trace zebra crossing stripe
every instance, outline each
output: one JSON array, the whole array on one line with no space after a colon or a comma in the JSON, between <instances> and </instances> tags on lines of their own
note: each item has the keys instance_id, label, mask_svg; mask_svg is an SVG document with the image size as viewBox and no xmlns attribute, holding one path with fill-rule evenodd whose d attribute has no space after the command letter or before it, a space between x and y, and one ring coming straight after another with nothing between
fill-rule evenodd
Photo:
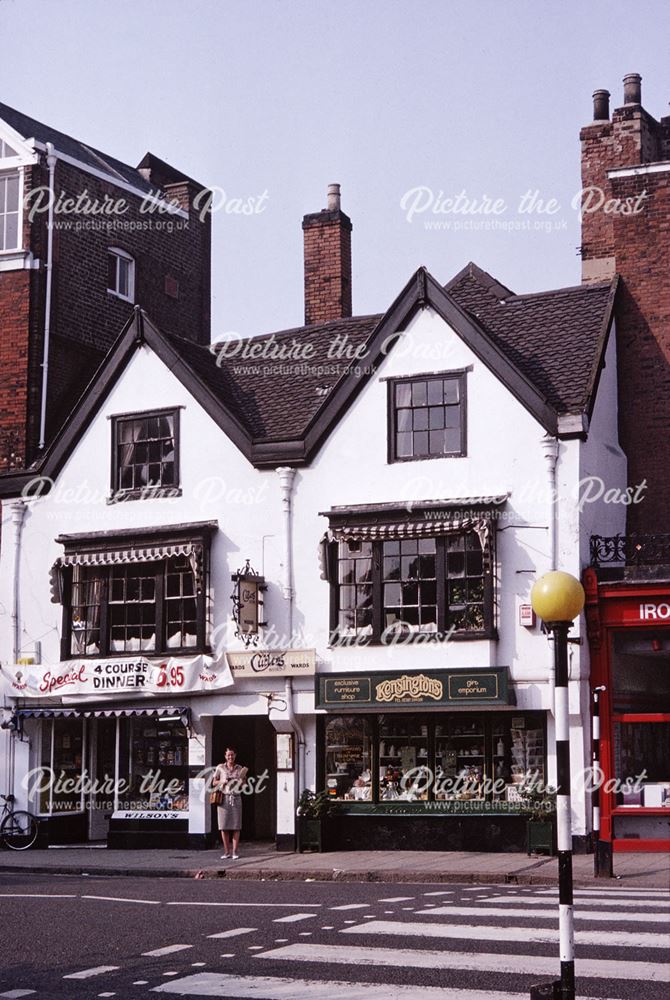
<instances>
[{"instance_id":1,"label":"zebra crossing stripe","mask_svg":"<svg viewBox=\"0 0 670 1000\"><path fill-rule=\"evenodd\" d=\"M447 905L431 907L424 910L415 911L417 916L466 916L471 918L475 916L497 916L546 920L556 920L558 915L555 907L542 910L537 910L518 908L512 909L503 907L487 906L468 907ZM615 913L598 910L583 910L575 909L575 921L600 921L609 923L664 923L667 919L667 915L656 915L652 913L641 913L635 912Z\"/></svg>"},{"instance_id":2,"label":"zebra crossing stripe","mask_svg":"<svg viewBox=\"0 0 670 1000\"><path fill-rule=\"evenodd\" d=\"M215 973L202 973L169 982L154 988L152 992L185 996L233 996L238 1000L304 1000L306 995L312 1000L330 1000L334 997L346 996L348 1000L493 1000L493 993L487 991L458 988L409 986L390 984L362 983L328 980L324 981L274 977L247 977ZM495 993L496 1000L527 1000L527 993L499 991Z\"/></svg>"},{"instance_id":3,"label":"zebra crossing stripe","mask_svg":"<svg viewBox=\"0 0 670 1000\"><path fill-rule=\"evenodd\" d=\"M505 941L543 943L554 943L559 941L559 933L553 928L534 928L514 926L412 923L379 920L341 929L340 934L397 935L405 937L426 937L448 939L462 939L486 941ZM625 948L668 948L668 936L663 934L617 931L583 930L576 935L580 945L595 945ZM571 943L561 941L561 950Z\"/></svg>"},{"instance_id":4,"label":"zebra crossing stripe","mask_svg":"<svg viewBox=\"0 0 670 1000\"><path fill-rule=\"evenodd\" d=\"M608 907L614 904L618 907L639 908L651 908L661 911L670 910L670 902L657 901L646 899L612 899L596 897L583 898L578 897L578 906L581 898L583 905ZM550 902L558 902L555 896L551 901L545 897L538 899L527 897L512 897L501 895L486 898L486 904L492 903L501 904L505 903L517 905L522 902L526 906L545 906ZM477 912L477 907L473 907L473 912ZM510 908L510 913L514 912Z\"/></svg>"},{"instance_id":5,"label":"zebra crossing stripe","mask_svg":"<svg viewBox=\"0 0 670 1000\"><path fill-rule=\"evenodd\" d=\"M366 964L372 966L399 968L427 968L441 970L453 969L478 972L487 971L512 974L516 976L547 976L555 978L557 963L556 956L512 955L429 950L425 949L380 948L349 945L336 945L299 943L255 954L255 959L276 961L326 963L349 965ZM616 979L646 982L670 982L670 967L665 963L588 959L580 959L578 963L580 977L609 980ZM485 1000L493 1000L490 991ZM496 996L505 997L498 989Z\"/></svg>"},{"instance_id":6,"label":"zebra crossing stripe","mask_svg":"<svg viewBox=\"0 0 670 1000\"><path fill-rule=\"evenodd\" d=\"M77 979L77 980L90 978L105 973L118 970L119 966L99 966L80 971L75 973L64 975L62 979Z\"/></svg>"}]
</instances>

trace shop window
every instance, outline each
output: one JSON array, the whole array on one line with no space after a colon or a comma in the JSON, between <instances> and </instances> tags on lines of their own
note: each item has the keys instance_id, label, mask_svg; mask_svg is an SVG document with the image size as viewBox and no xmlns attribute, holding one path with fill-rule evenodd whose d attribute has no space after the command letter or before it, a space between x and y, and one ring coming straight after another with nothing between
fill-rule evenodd
<instances>
[{"instance_id":1,"label":"shop window","mask_svg":"<svg viewBox=\"0 0 670 1000\"><path fill-rule=\"evenodd\" d=\"M522 789L536 784L541 790L546 780L546 742L544 716L540 713L404 713L396 712L379 715L336 716L326 722L324 728L324 751L325 783L332 796L341 800L370 800L380 803L441 802L446 811L496 807L502 812L523 810Z\"/></svg>"},{"instance_id":2,"label":"shop window","mask_svg":"<svg viewBox=\"0 0 670 1000\"><path fill-rule=\"evenodd\" d=\"M19 172L13 172L0 175L0 251L9 251L19 249L20 231L20 199L19 195L20 183Z\"/></svg>"},{"instance_id":3,"label":"shop window","mask_svg":"<svg viewBox=\"0 0 670 1000\"><path fill-rule=\"evenodd\" d=\"M345 716L330 719L326 725L325 742L326 787L330 796L335 799L365 801L371 799L371 750L370 727L367 719L360 717Z\"/></svg>"},{"instance_id":4,"label":"shop window","mask_svg":"<svg viewBox=\"0 0 670 1000\"><path fill-rule=\"evenodd\" d=\"M186 728L181 720L142 717L129 719L128 780L128 808L143 810L165 810L188 811L188 741Z\"/></svg>"},{"instance_id":5,"label":"shop window","mask_svg":"<svg viewBox=\"0 0 670 1000\"><path fill-rule=\"evenodd\" d=\"M484 555L479 537L474 531L431 538L412 538L374 542L351 540L340 541L338 552L338 581L335 594L337 609L331 624L335 641L351 639L390 644L401 638L409 640L421 634L437 638L444 635L482 637L493 633L492 575L484 563Z\"/></svg>"},{"instance_id":6,"label":"shop window","mask_svg":"<svg viewBox=\"0 0 670 1000\"><path fill-rule=\"evenodd\" d=\"M129 302L134 302L135 282L135 261L127 252L118 248L109 248L107 256L108 270L108 292L119 298Z\"/></svg>"},{"instance_id":7,"label":"shop window","mask_svg":"<svg viewBox=\"0 0 670 1000\"><path fill-rule=\"evenodd\" d=\"M639 713L670 712L670 641L667 631L633 630L628 629L614 635L612 653L612 674L613 708L614 712Z\"/></svg>"},{"instance_id":8,"label":"shop window","mask_svg":"<svg viewBox=\"0 0 670 1000\"><path fill-rule=\"evenodd\" d=\"M57 815L83 811L84 807L82 774L83 760L83 720L75 718L54 718L42 722L41 757L41 765L45 769L44 777L39 786L39 813L49 815Z\"/></svg>"},{"instance_id":9,"label":"shop window","mask_svg":"<svg viewBox=\"0 0 670 1000\"><path fill-rule=\"evenodd\" d=\"M465 393L466 385L465 374L459 372L442 376L424 377L416 379L406 379L390 382L390 430L389 457L391 462L466 455Z\"/></svg>"},{"instance_id":10,"label":"shop window","mask_svg":"<svg viewBox=\"0 0 670 1000\"><path fill-rule=\"evenodd\" d=\"M379 731L378 754L380 801L390 801L402 798L411 801L428 799L431 784L428 772L429 755L428 750L428 724L418 716L382 716L379 721Z\"/></svg>"},{"instance_id":11,"label":"shop window","mask_svg":"<svg viewBox=\"0 0 670 1000\"><path fill-rule=\"evenodd\" d=\"M112 418L113 448L112 477L112 494L116 499L153 498L162 495L175 495L179 484L178 441L178 410L152 412Z\"/></svg>"},{"instance_id":12,"label":"shop window","mask_svg":"<svg viewBox=\"0 0 670 1000\"><path fill-rule=\"evenodd\" d=\"M181 650L205 649L205 603L203 593L198 594L192 561L186 556L176 556L161 561L102 566L74 565L72 569L71 602L66 611L66 643L69 656L107 655L111 653L148 652L177 652Z\"/></svg>"},{"instance_id":13,"label":"shop window","mask_svg":"<svg viewBox=\"0 0 670 1000\"><path fill-rule=\"evenodd\" d=\"M655 722L636 721L630 722L614 721L614 743L615 777L621 782L617 796L617 805L626 807L663 808L670 810L670 717L667 721Z\"/></svg>"}]
</instances>

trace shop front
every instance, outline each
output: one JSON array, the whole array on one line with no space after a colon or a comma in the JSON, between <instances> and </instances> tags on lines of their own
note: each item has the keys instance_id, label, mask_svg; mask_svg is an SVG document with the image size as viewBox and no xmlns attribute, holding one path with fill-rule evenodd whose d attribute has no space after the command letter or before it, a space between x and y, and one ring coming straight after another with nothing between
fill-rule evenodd
<instances>
[{"instance_id":1,"label":"shop front","mask_svg":"<svg viewBox=\"0 0 670 1000\"><path fill-rule=\"evenodd\" d=\"M330 821L332 844L345 849L398 849L520 851L525 849L528 803L524 796L530 783L543 787L547 768L545 712L522 711L515 707L507 667L483 669L448 669L402 673L367 672L317 675L316 703L325 714L320 715L318 731L318 786L326 789L334 805Z\"/></svg>"},{"instance_id":2,"label":"shop front","mask_svg":"<svg viewBox=\"0 0 670 1000\"><path fill-rule=\"evenodd\" d=\"M597 802L600 810L600 832L596 847L604 870L611 872L613 852L670 850L670 588L667 583L615 581L599 583L594 569L585 572L586 606L592 665L591 676L592 686L598 697L600 727L599 758L601 772Z\"/></svg>"},{"instance_id":3,"label":"shop front","mask_svg":"<svg viewBox=\"0 0 670 1000\"><path fill-rule=\"evenodd\" d=\"M19 778L31 807L39 818L41 843L68 843L106 841L109 846L185 846L189 841L189 797L193 790L190 779L198 769L189 765L190 710L189 706L144 707L23 708L16 711L18 746L28 748L30 765Z\"/></svg>"}]
</instances>

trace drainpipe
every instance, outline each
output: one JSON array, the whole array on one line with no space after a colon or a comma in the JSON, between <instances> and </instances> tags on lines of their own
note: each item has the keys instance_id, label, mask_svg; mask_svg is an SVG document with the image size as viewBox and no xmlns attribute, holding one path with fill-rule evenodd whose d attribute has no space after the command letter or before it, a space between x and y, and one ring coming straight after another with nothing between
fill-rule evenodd
<instances>
[{"instance_id":1,"label":"drainpipe","mask_svg":"<svg viewBox=\"0 0 670 1000\"><path fill-rule=\"evenodd\" d=\"M13 665L19 660L21 646L20 611L20 557L22 528L26 507L23 500L13 502L10 506L12 523L14 527L13 575L12 590L12 609L11 614L13 645Z\"/></svg>"},{"instance_id":2,"label":"drainpipe","mask_svg":"<svg viewBox=\"0 0 670 1000\"><path fill-rule=\"evenodd\" d=\"M294 600L293 577L293 551L292 492L297 469L290 467L278 467L276 471L279 477L284 521L284 558L283 595L287 603L287 631L289 644L293 643L293 604ZM285 682L285 692L287 707L288 720L297 737L298 743L298 752L296 776L294 791L295 803L297 807L300 786L305 770L305 739L304 732L294 713L292 678L287 678Z\"/></svg>"},{"instance_id":3,"label":"drainpipe","mask_svg":"<svg viewBox=\"0 0 670 1000\"><path fill-rule=\"evenodd\" d=\"M26 508L24 501L20 500L14 502L10 505L11 519L13 526L12 591L11 615L12 637L12 665L16 664L20 656L21 644L20 589L20 562L22 527ZM8 734L5 782L9 793L13 795L14 787L15 763L15 743L16 735L13 731Z\"/></svg>"},{"instance_id":4,"label":"drainpipe","mask_svg":"<svg viewBox=\"0 0 670 1000\"><path fill-rule=\"evenodd\" d=\"M38 448L43 450L45 443L48 376L51 314L53 255L53 226L55 193L54 188L55 168L57 159L52 142L47 144L47 163L49 174L49 197L47 231L47 254L45 267L46 279L44 333L42 373L42 385L39 442Z\"/></svg>"},{"instance_id":5,"label":"drainpipe","mask_svg":"<svg viewBox=\"0 0 670 1000\"><path fill-rule=\"evenodd\" d=\"M557 438L547 434L542 440L542 451L547 464L549 499L549 564L548 571L553 571L557 569L558 526L558 502L557 465L559 450L559 442ZM548 671L550 686L550 712L554 714L555 690L555 668L553 643L548 642Z\"/></svg>"}]
</instances>

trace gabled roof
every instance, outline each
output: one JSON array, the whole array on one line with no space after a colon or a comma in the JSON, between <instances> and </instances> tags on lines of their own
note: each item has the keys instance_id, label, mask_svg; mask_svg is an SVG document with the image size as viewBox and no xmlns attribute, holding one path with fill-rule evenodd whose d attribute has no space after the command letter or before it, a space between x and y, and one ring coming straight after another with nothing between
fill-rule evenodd
<instances>
[{"instance_id":1,"label":"gabled roof","mask_svg":"<svg viewBox=\"0 0 670 1000\"><path fill-rule=\"evenodd\" d=\"M84 166L105 174L113 181L120 181L145 193L156 193L156 185L147 181L138 168L133 167L74 138L32 118L0 102L0 120L5 122L25 140L36 139L40 144L52 143L57 151L79 162ZM175 179L191 180L172 168L168 168L175 173ZM150 162L151 154L146 154L140 166Z\"/></svg>"},{"instance_id":2,"label":"gabled roof","mask_svg":"<svg viewBox=\"0 0 670 1000\"><path fill-rule=\"evenodd\" d=\"M557 413L591 413L600 365L603 343L609 329L617 280L517 296L474 263L470 263L445 286L445 290L475 319L520 371L530 379Z\"/></svg>"},{"instance_id":3,"label":"gabled roof","mask_svg":"<svg viewBox=\"0 0 670 1000\"><path fill-rule=\"evenodd\" d=\"M206 347L160 332L138 306L64 426L32 472L0 476L0 495L13 496L36 473L54 478L139 345L145 342L183 383L251 463L259 467L308 463L394 346L399 336L419 310L429 307L442 317L549 434L574 436L574 423L565 434L560 424L561 416L590 414L612 319L616 282L518 297L471 263L445 287L420 267L384 315L362 316L283 331L263 337Z\"/></svg>"}]
</instances>

